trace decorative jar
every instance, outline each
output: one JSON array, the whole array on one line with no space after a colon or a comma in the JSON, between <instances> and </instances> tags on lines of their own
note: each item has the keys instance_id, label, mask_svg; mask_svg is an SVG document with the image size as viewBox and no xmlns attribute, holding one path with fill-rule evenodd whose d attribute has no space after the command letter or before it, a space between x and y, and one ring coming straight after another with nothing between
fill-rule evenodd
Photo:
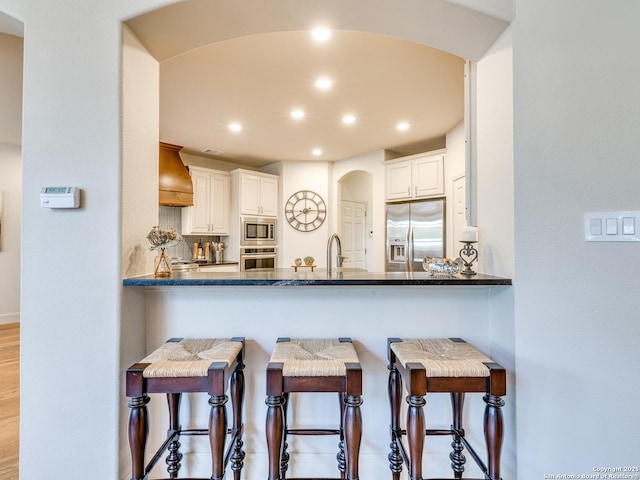
<instances>
[{"instance_id":1,"label":"decorative jar","mask_svg":"<svg viewBox=\"0 0 640 480\"><path fill-rule=\"evenodd\" d=\"M423 267L426 272L433 276L451 276L461 273L463 266L463 260L459 257L455 259L445 258L438 258L425 256L423 260Z\"/></svg>"}]
</instances>

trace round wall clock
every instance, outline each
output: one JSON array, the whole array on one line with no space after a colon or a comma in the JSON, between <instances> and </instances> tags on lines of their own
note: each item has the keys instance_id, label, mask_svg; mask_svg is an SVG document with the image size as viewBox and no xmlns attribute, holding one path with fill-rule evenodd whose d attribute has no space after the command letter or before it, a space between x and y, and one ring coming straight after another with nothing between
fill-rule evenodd
<instances>
[{"instance_id":1,"label":"round wall clock","mask_svg":"<svg viewBox=\"0 0 640 480\"><path fill-rule=\"evenodd\" d=\"M285 216L288 222L294 229L304 232L309 232L315 230L321 226L326 217L326 206L321 196L313 191L307 190L302 190L293 194L287 201L285 205Z\"/></svg>"}]
</instances>

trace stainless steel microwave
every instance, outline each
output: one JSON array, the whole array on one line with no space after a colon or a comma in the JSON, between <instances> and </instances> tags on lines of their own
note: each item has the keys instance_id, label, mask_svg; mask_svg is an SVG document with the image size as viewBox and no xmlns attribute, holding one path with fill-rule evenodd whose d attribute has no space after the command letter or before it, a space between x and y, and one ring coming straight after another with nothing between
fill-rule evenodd
<instances>
[{"instance_id":1,"label":"stainless steel microwave","mask_svg":"<svg viewBox=\"0 0 640 480\"><path fill-rule=\"evenodd\" d=\"M276 232L277 220L274 218L258 217L241 217L241 245L255 246L256 245L276 245Z\"/></svg>"}]
</instances>

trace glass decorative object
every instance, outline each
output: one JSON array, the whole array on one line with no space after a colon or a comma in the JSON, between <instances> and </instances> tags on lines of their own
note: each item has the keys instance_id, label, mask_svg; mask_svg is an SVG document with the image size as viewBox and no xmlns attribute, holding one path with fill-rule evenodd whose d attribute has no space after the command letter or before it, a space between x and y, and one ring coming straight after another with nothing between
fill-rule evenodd
<instances>
[{"instance_id":1,"label":"glass decorative object","mask_svg":"<svg viewBox=\"0 0 640 480\"><path fill-rule=\"evenodd\" d=\"M423 267L426 272L433 276L452 276L461 273L463 266L463 262L461 258L452 259L448 258L438 258L425 256L423 260Z\"/></svg>"},{"instance_id":2,"label":"glass decorative object","mask_svg":"<svg viewBox=\"0 0 640 480\"><path fill-rule=\"evenodd\" d=\"M154 226L147 236L147 238L151 244L150 250L159 250L162 252L154 258L154 276L157 278L166 278L171 276L171 258L165 254L165 249L178 244L181 240L181 238L173 228L167 231L163 231L158 226Z\"/></svg>"},{"instance_id":3,"label":"glass decorative object","mask_svg":"<svg viewBox=\"0 0 640 480\"><path fill-rule=\"evenodd\" d=\"M165 248L161 248L161 253L154 258L154 276L157 278L167 278L171 276L171 258L165 254Z\"/></svg>"}]
</instances>

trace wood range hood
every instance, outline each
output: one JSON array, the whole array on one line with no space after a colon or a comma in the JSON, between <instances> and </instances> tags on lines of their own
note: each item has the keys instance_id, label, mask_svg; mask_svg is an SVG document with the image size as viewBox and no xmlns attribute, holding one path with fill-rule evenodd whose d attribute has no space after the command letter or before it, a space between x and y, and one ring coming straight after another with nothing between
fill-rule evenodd
<instances>
[{"instance_id":1,"label":"wood range hood","mask_svg":"<svg viewBox=\"0 0 640 480\"><path fill-rule=\"evenodd\" d=\"M179 152L183 147L161 142L159 145L159 204L165 206L193 206L193 187L191 177L187 168L182 161Z\"/></svg>"}]
</instances>

